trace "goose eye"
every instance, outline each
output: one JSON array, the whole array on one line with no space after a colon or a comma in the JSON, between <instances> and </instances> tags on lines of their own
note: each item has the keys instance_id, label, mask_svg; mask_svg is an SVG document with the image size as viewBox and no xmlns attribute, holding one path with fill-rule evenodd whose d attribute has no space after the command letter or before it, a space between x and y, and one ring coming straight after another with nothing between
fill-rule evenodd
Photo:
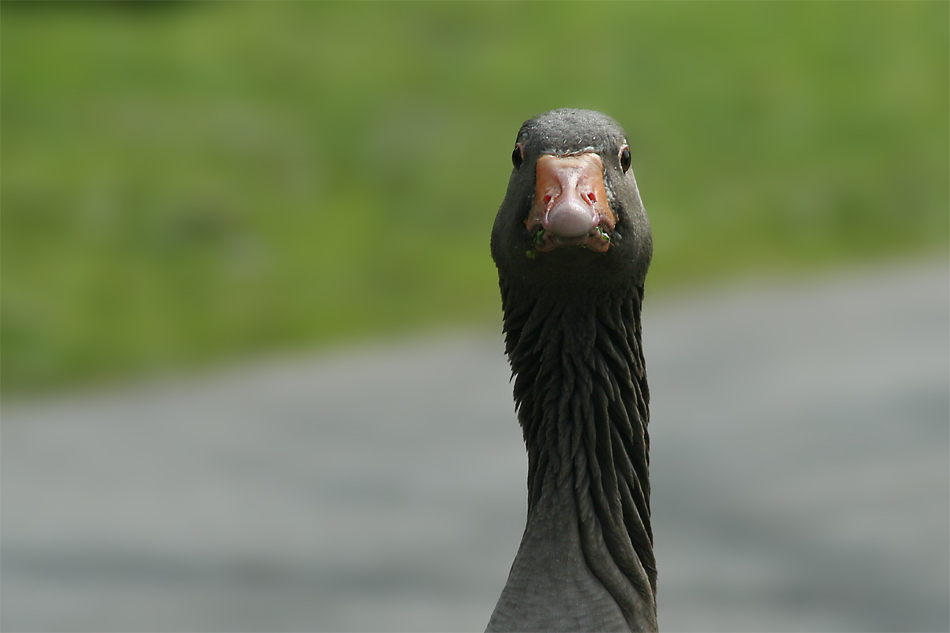
<instances>
[{"instance_id":1,"label":"goose eye","mask_svg":"<svg viewBox=\"0 0 950 633\"><path fill-rule=\"evenodd\" d=\"M512 162L515 168L519 169L523 162L524 158L523 152L523 148L522 144L518 143L515 147L512 153Z\"/></svg>"},{"instance_id":2,"label":"goose eye","mask_svg":"<svg viewBox=\"0 0 950 633\"><path fill-rule=\"evenodd\" d=\"M621 150L619 155L620 165L625 174L629 169L631 164L631 153L628 145L624 145Z\"/></svg>"}]
</instances>

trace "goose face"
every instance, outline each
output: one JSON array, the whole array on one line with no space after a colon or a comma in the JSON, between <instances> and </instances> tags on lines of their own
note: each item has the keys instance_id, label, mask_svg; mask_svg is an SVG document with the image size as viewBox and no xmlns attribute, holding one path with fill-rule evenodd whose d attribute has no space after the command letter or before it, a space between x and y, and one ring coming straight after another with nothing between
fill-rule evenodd
<instances>
[{"instance_id":1,"label":"goose face","mask_svg":"<svg viewBox=\"0 0 950 633\"><path fill-rule=\"evenodd\" d=\"M553 281L562 286L574 282L590 287L601 286L607 271L614 271L608 277L629 279L641 286L652 254L652 238L631 165L631 153L625 132L613 119L598 112L584 110L562 109L540 114L525 122L519 131L512 155L513 166L506 195L497 215L492 234L492 253L502 279L521 280L540 287Z\"/></svg>"}]
</instances>

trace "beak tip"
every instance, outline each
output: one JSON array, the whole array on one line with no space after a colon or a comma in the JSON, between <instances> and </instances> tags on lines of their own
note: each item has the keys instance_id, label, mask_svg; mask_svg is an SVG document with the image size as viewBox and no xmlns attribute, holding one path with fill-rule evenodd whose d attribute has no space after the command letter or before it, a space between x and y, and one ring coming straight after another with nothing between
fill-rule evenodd
<instances>
[{"instance_id":1,"label":"beak tip","mask_svg":"<svg viewBox=\"0 0 950 633\"><path fill-rule=\"evenodd\" d=\"M585 236L596 226L596 219L589 209L573 201L566 201L557 205L544 215L542 223L546 231L549 231L558 236L568 238L575 238Z\"/></svg>"}]
</instances>

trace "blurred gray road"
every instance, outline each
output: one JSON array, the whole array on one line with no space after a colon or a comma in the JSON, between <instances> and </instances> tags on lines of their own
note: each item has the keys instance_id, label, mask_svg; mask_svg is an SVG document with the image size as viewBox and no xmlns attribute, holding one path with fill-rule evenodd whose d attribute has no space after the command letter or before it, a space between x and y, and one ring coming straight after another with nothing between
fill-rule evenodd
<instances>
[{"instance_id":1,"label":"blurred gray road","mask_svg":"<svg viewBox=\"0 0 950 633\"><path fill-rule=\"evenodd\" d=\"M99 631L482 630L505 580L524 526L526 461L514 414L500 335L467 334L344 351L317 358L283 360L209 376L109 393L2 406L2 628L6 631ZM654 522L660 578L660 625L664 631L947 631L950 626L950 401L948 264L936 262L849 273L806 283L777 282L657 299L647 295L643 333L652 393L652 459Z\"/></svg>"}]
</instances>

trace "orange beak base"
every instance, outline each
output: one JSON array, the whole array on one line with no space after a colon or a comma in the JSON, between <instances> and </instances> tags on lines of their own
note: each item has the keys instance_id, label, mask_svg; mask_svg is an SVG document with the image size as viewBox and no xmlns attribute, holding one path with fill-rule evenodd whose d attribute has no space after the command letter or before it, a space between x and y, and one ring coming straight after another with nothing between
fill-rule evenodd
<instances>
[{"instance_id":1,"label":"orange beak base","mask_svg":"<svg viewBox=\"0 0 950 633\"><path fill-rule=\"evenodd\" d=\"M525 222L527 229L534 233L534 241L537 252L546 252L562 247L581 247L597 252L606 252L610 245L610 235L615 226L617 219L607 200L602 160L595 152L559 157L544 154L537 162L534 204Z\"/></svg>"}]
</instances>

